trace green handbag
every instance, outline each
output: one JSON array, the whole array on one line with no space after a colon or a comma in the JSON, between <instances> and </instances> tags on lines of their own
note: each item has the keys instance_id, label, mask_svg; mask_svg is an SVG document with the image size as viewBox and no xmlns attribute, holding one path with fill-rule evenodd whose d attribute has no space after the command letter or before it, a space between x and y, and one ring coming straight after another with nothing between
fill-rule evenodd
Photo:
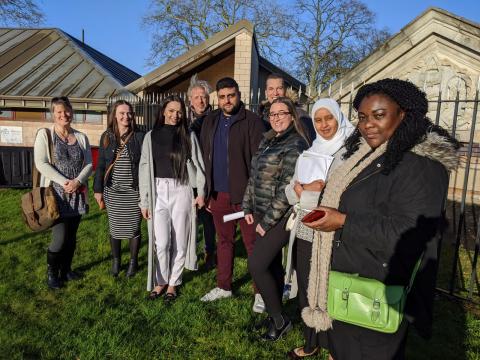
<instances>
[{"instance_id":1,"label":"green handbag","mask_svg":"<svg viewBox=\"0 0 480 360\"><path fill-rule=\"evenodd\" d=\"M328 289L327 311L331 318L337 320L384 333L395 333L398 329L402 321L404 308L408 294L412 286L423 256L416 263L408 286L394 285L386 285L378 280L361 277L357 274L351 274L334 271L330 271Z\"/></svg>"}]
</instances>

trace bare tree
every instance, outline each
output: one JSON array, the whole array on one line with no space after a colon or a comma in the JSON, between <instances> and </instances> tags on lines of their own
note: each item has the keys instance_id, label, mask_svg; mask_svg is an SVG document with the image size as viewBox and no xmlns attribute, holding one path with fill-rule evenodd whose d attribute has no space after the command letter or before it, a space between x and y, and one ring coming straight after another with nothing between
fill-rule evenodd
<instances>
[{"instance_id":1,"label":"bare tree","mask_svg":"<svg viewBox=\"0 0 480 360\"><path fill-rule=\"evenodd\" d=\"M209 37L242 19L250 20L254 24L257 40L263 54L273 60L281 54L278 49L279 42L288 38L287 25L291 23L292 19L290 15L285 15L286 13L275 0L269 2L252 0L152 0L150 8L150 14L144 17L145 25L153 30L151 52L149 61L151 65L163 63L178 56Z\"/></svg>"},{"instance_id":2,"label":"bare tree","mask_svg":"<svg viewBox=\"0 0 480 360\"><path fill-rule=\"evenodd\" d=\"M388 38L389 34L386 30L379 30L375 28L375 17L365 4L358 0L297 0L296 5L297 12L303 15L292 29L294 34L292 47L294 55L294 61L297 75L307 82L307 92L313 97L317 95L319 88L325 86L333 81L374 50Z\"/></svg>"},{"instance_id":3,"label":"bare tree","mask_svg":"<svg viewBox=\"0 0 480 360\"><path fill-rule=\"evenodd\" d=\"M43 13L37 5L34 0L0 0L0 24L7 26L17 25L20 26L37 26L43 23L45 17Z\"/></svg>"}]
</instances>

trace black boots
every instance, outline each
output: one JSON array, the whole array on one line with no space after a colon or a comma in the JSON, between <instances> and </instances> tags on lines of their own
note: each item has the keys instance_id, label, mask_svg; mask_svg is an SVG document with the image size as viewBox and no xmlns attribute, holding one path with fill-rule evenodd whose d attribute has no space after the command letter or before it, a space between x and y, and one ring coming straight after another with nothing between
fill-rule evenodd
<instances>
[{"instance_id":1,"label":"black boots","mask_svg":"<svg viewBox=\"0 0 480 360\"><path fill-rule=\"evenodd\" d=\"M142 235L137 235L129 240L130 244L130 259L129 266L127 270L126 277L132 277L137 273L138 269L138 254L140 246L141 236Z\"/></svg>"},{"instance_id":2,"label":"black boots","mask_svg":"<svg viewBox=\"0 0 480 360\"><path fill-rule=\"evenodd\" d=\"M82 275L80 273L76 272L71 269L72 262L76 246L76 241L72 242L62 251L62 261L60 265L60 277L63 282L69 281L81 279Z\"/></svg>"},{"instance_id":3,"label":"black boots","mask_svg":"<svg viewBox=\"0 0 480 360\"><path fill-rule=\"evenodd\" d=\"M285 316L280 314L274 317L269 317L270 323L266 332L261 335L261 339L267 341L275 341L281 338L285 334L292 329L292 322Z\"/></svg>"},{"instance_id":4,"label":"black boots","mask_svg":"<svg viewBox=\"0 0 480 360\"><path fill-rule=\"evenodd\" d=\"M50 289L60 289L64 285L62 281L59 276L59 270L61 262L61 253L57 253L51 252L47 250L47 284Z\"/></svg>"},{"instance_id":5,"label":"black boots","mask_svg":"<svg viewBox=\"0 0 480 360\"><path fill-rule=\"evenodd\" d=\"M112 263L111 274L115 277L117 277L119 273L120 269L121 261L121 244L119 239L116 239L111 236L110 235L110 240L112 256Z\"/></svg>"}]
</instances>

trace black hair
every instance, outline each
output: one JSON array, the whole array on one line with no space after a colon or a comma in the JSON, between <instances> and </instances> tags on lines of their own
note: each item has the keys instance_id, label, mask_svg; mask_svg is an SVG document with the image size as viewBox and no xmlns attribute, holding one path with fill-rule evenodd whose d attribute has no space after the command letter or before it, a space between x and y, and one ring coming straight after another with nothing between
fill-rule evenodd
<instances>
[{"instance_id":1,"label":"black hair","mask_svg":"<svg viewBox=\"0 0 480 360\"><path fill-rule=\"evenodd\" d=\"M154 126L154 130L159 129L165 125L165 118L164 113L167 106L170 102L178 102L181 106L182 116L180 120L176 125L176 129L173 141L173 149L170 157L175 178L182 184L186 185L188 182L187 160L191 158L191 143L186 114L186 109L184 101L177 95L169 95L164 100L157 116L156 122Z\"/></svg>"},{"instance_id":2,"label":"black hair","mask_svg":"<svg viewBox=\"0 0 480 360\"><path fill-rule=\"evenodd\" d=\"M405 115L392 136L389 140L385 154L385 160L382 174L389 174L401 160L404 153L410 150L416 145L424 141L429 132L435 132L451 143L458 149L459 145L458 141L454 138L443 128L432 123L426 116L428 109L428 101L425 93L412 83L408 81L397 79L384 79L376 82L364 85L358 91L353 102L353 107L358 111L360 104L365 97L378 94L385 95L398 104L399 108L404 111ZM360 143L361 136L358 126L353 133L347 138L345 143L346 151L342 158L347 159L358 150Z\"/></svg>"},{"instance_id":3,"label":"black hair","mask_svg":"<svg viewBox=\"0 0 480 360\"><path fill-rule=\"evenodd\" d=\"M239 87L237 82L232 78L228 77L225 77L217 81L216 86L216 90L217 92L222 89L227 88L235 88L238 93L239 91Z\"/></svg>"}]
</instances>

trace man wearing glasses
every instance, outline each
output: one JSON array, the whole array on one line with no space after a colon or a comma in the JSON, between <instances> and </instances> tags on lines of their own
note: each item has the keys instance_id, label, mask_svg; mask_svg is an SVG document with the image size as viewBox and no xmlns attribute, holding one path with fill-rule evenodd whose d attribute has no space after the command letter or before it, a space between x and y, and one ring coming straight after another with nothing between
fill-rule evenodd
<instances>
[{"instance_id":1,"label":"man wearing glasses","mask_svg":"<svg viewBox=\"0 0 480 360\"><path fill-rule=\"evenodd\" d=\"M255 226L247 224L243 217L239 220L224 222L222 216L241 211L241 205L249 177L251 160L257 150L265 128L260 118L254 113L246 109L240 98L241 96L237 82L231 78L227 77L219 80L216 85L219 109L211 112L205 119L202 127L200 141L203 154L206 172L206 194L208 207L212 213L217 234L217 286L200 299L204 301L211 301L232 296L232 282L236 223L240 225L243 242L249 256L253 249L255 237Z\"/></svg>"}]
</instances>

